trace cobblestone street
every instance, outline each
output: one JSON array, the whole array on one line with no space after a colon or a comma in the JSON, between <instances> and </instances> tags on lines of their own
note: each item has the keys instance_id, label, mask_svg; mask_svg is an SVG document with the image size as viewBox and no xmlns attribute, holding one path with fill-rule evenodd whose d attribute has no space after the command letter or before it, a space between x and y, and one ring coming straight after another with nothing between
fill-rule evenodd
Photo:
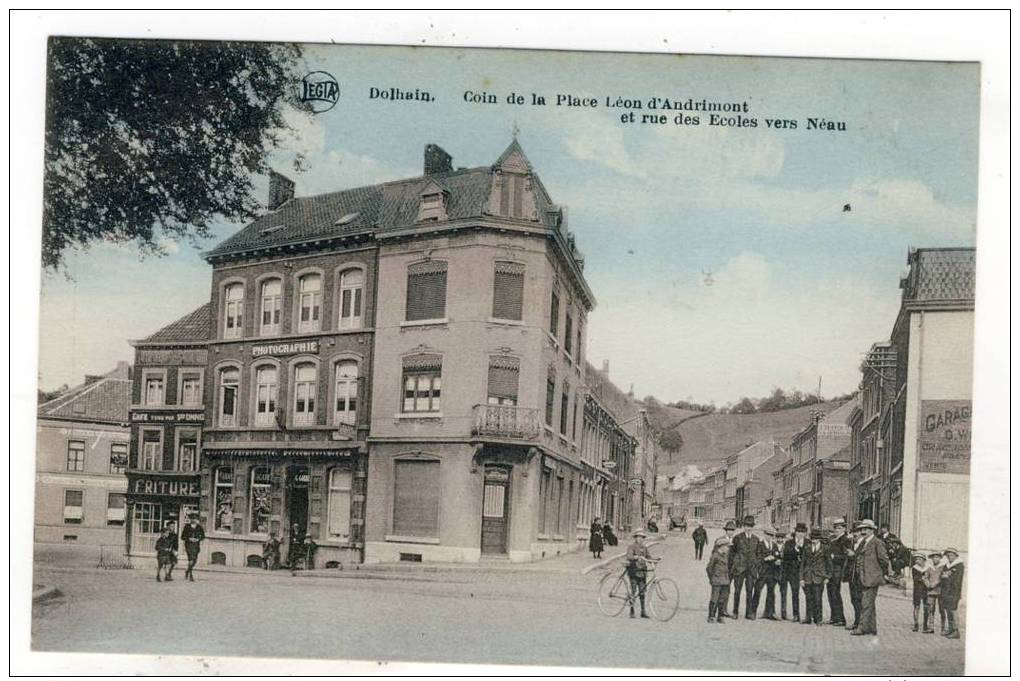
<instances>
[{"instance_id":1,"label":"cobblestone street","mask_svg":"<svg viewBox=\"0 0 1020 681\"><path fill-rule=\"evenodd\" d=\"M307 657L366 660L586 666L790 673L908 675L962 674L965 642L911 632L911 602L890 588L878 598L880 637L853 637L839 627L807 627L784 622L729 620L722 626L705 623L708 586L701 563L694 561L690 535L673 535L651 551L663 557L659 575L675 578L681 589L681 609L669 623L606 617L599 612L595 595L601 569L582 576L581 569L595 562L586 554L572 554L524 566L383 566L334 574L198 573L198 582L157 583L147 571L100 571L83 568L37 567L35 583L58 587L65 596L36 605L33 620L34 650L169 655Z\"/></svg>"}]
</instances>

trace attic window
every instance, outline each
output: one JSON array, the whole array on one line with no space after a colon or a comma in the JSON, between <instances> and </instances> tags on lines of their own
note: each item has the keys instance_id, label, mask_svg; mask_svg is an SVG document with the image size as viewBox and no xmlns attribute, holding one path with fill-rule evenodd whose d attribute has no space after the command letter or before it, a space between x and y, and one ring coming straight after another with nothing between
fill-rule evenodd
<instances>
[{"instance_id":1,"label":"attic window","mask_svg":"<svg viewBox=\"0 0 1020 681\"><path fill-rule=\"evenodd\" d=\"M274 226L266 227L261 229L260 232L261 235L268 235L279 231L284 229L284 225L276 225Z\"/></svg>"},{"instance_id":2,"label":"attic window","mask_svg":"<svg viewBox=\"0 0 1020 681\"><path fill-rule=\"evenodd\" d=\"M447 219L446 208L446 195L442 192L430 192L421 196L418 216L417 221L437 221Z\"/></svg>"},{"instance_id":3,"label":"attic window","mask_svg":"<svg viewBox=\"0 0 1020 681\"><path fill-rule=\"evenodd\" d=\"M353 222L361 214L358 212L352 212L344 215L335 222L335 226L340 226L349 224Z\"/></svg>"}]
</instances>

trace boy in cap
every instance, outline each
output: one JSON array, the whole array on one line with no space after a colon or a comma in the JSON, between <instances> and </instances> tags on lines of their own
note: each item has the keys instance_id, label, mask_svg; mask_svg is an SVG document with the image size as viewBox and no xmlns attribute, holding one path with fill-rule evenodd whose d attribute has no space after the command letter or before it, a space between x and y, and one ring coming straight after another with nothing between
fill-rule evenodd
<instances>
[{"instance_id":1,"label":"boy in cap","mask_svg":"<svg viewBox=\"0 0 1020 681\"><path fill-rule=\"evenodd\" d=\"M923 619L925 633L928 629L929 619L928 591L924 578L927 567L927 559L923 553L914 553L912 557L912 564L911 571L913 588L912 592L913 606L913 622L912 631L919 632L919 614L923 608Z\"/></svg>"},{"instance_id":2,"label":"boy in cap","mask_svg":"<svg viewBox=\"0 0 1020 681\"><path fill-rule=\"evenodd\" d=\"M938 609L941 622L940 633L944 635L947 631L946 622L946 612L940 601L942 585L941 577L944 569L943 557L941 553L936 551L928 554L928 562L924 572L923 580L926 589L927 609L927 615L924 620L923 633L934 633L933 623L936 609Z\"/></svg>"},{"instance_id":3,"label":"boy in cap","mask_svg":"<svg viewBox=\"0 0 1020 681\"><path fill-rule=\"evenodd\" d=\"M722 623L729 594L730 573L729 568L729 559L731 540L724 535L716 540L706 568L706 572L711 586L711 591L709 607L708 622Z\"/></svg>"},{"instance_id":4,"label":"boy in cap","mask_svg":"<svg viewBox=\"0 0 1020 681\"><path fill-rule=\"evenodd\" d=\"M941 577L942 581L941 604L945 610L948 621L948 631L942 635L953 640L960 638L956 613L962 593L964 574L964 565L956 548L946 548L943 554L947 562L943 573Z\"/></svg>"},{"instance_id":5,"label":"boy in cap","mask_svg":"<svg viewBox=\"0 0 1020 681\"><path fill-rule=\"evenodd\" d=\"M633 532L634 541L628 548L626 556L628 577L630 582L632 594L637 593L640 605L640 618L647 618L645 602L645 596L648 561L654 561L644 541L647 535L643 529L638 529ZM635 617L633 602L631 600L630 613L631 618Z\"/></svg>"},{"instance_id":6,"label":"boy in cap","mask_svg":"<svg viewBox=\"0 0 1020 681\"><path fill-rule=\"evenodd\" d=\"M155 547L157 554L157 573L156 578L157 582L164 581L173 581L172 576L172 571L176 561L176 557L178 546L178 540L174 530L174 524L169 522L162 528L160 536L156 540ZM165 578L161 577L165 568Z\"/></svg>"}]
</instances>

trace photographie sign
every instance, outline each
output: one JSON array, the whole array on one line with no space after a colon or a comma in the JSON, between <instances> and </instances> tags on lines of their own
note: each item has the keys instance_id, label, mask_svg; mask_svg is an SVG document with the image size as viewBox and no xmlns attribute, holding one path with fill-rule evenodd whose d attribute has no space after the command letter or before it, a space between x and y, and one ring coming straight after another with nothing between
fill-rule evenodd
<instances>
[{"instance_id":1,"label":"photographie sign","mask_svg":"<svg viewBox=\"0 0 1020 681\"><path fill-rule=\"evenodd\" d=\"M968 474L970 470L972 400L923 400L921 404L921 417L919 425L918 447L919 467L922 472L939 473Z\"/></svg>"},{"instance_id":2,"label":"photographie sign","mask_svg":"<svg viewBox=\"0 0 1020 681\"><path fill-rule=\"evenodd\" d=\"M315 354L319 352L319 340L305 340L301 341L263 344L256 344L251 346L251 354L253 358L265 356L283 356L297 354Z\"/></svg>"}]
</instances>

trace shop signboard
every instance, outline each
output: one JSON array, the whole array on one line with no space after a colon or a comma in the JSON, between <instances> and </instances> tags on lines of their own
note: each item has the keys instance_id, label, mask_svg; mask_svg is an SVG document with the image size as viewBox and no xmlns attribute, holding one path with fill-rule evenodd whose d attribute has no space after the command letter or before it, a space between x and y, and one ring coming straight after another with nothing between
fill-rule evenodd
<instances>
[{"instance_id":1,"label":"shop signboard","mask_svg":"<svg viewBox=\"0 0 1020 681\"><path fill-rule=\"evenodd\" d=\"M969 474L971 450L971 426L972 404L970 400L922 400L918 447L920 472L931 473Z\"/></svg>"},{"instance_id":2,"label":"shop signboard","mask_svg":"<svg viewBox=\"0 0 1020 681\"><path fill-rule=\"evenodd\" d=\"M150 474L142 472L130 472L127 474L128 480L128 492L133 495L172 498L189 498L198 497L200 493L200 482L198 476L194 474Z\"/></svg>"}]
</instances>

